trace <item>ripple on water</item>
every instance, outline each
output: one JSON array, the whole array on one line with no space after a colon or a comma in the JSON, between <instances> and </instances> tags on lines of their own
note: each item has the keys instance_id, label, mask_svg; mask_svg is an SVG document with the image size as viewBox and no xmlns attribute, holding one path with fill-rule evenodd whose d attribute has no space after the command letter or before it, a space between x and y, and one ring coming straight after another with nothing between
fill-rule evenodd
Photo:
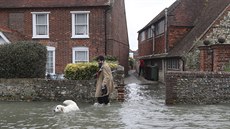
<instances>
[{"instance_id":1,"label":"ripple on water","mask_svg":"<svg viewBox=\"0 0 230 129\"><path fill-rule=\"evenodd\" d=\"M125 102L122 103L118 102L111 102L111 106L102 106L96 107L89 103L79 102L80 111L62 114L55 114L52 110L56 105L62 102L0 102L0 108L3 110L0 113L0 128L30 128L34 129L39 128L72 128L76 129L80 128L93 129L142 129L213 129L229 129L230 125L230 105L188 105L166 106L164 103L164 92L159 85L139 85L135 83L130 83L126 88L127 93Z\"/></svg>"}]
</instances>

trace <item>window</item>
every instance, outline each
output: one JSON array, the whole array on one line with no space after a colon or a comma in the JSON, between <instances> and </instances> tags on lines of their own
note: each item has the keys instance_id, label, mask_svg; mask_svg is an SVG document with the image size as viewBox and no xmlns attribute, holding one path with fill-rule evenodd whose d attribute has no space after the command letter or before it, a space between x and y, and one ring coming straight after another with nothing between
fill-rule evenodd
<instances>
[{"instance_id":1,"label":"window","mask_svg":"<svg viewBox=\"0 0 230 129\"><path fill-rule=\"evenodd\" d=\"M33 18L33 37L31 38L49 38L49 12L32 12Z\"/></svg>"},{"instance_id":2,"label":"window","mask_svg":"<svg viewBox=\"0 0 230 129\"><path fill-rule=\"evenodd\" d=\"M11 42L6 38L2 32L0 32L0 45L2 44L6 44Z\"/></svg>"},{"instance_id":3,"label":"window","mask_svg":"<svg viewBox=\"0 0 230 129\"><path fill-rule=\"evenodd\" d=\"M74 47L72 50L72 55L73 53L72 57L73 55L73 63L88 62L89 62L89 51L88 47Z\"/></svg>"},{"instance_id":4,"label":"window","mask_svg":"<svg viewBox=\"0 0 230 129\"><path fill-rule=\"evenodd\" d=\"M180 66L179 64L179 60L177 59L171 59L167 60L167 62L168 70L179 70Z\"/></svg>"},{"instance_id":5,"label":"window","mask_svg":"<svg viewBox=\"0 0 230 129\"><path fill-rule=\"evenodd\" d=\"M157 24L155 30L156 28L155 32L156 30L156 35L162 34L163 33L165 29L165 24L163 19L162 21L161 21Z\"/></svg>"},{"instance_id":6,"label":"window","mask_svg":"<svg viewBox=\"0 0 230 129\"><path fill-rule=\"evenodd\" d=\"M152 38L153 37L153 33L152 28L148 28L148 33L147 38Z\"/></svg>"},{"instance_id":7,"label":"window","mask_svg":"<svg viewBox=\"0 0 230 129\"><path fill-rule=\"evenodd\" d=\"M87 11L71 11L72 17L72 38L89 38L89 13L91 12Z\"/></svg>"},{"instance_id":8,"label":"window","mask_svg":"<svg viewBox=\"0 0 230 129\"><path fill-rule=\"evenodd\" d=\"M141 31L140 37L140 41L144 41L145 39L145 31L143 31L142 33Z\"/></svg>"},{"instance_id":9,"label":"window","mask_svg":"<svg viewBox=\"0 0 230 129\"><path fill-rule=\"evenodd\" d=\"M55 47L51 47L47 46L47 58L46 69L46 73L53 74L55 74Z\"/></svg>"}]
</instances>

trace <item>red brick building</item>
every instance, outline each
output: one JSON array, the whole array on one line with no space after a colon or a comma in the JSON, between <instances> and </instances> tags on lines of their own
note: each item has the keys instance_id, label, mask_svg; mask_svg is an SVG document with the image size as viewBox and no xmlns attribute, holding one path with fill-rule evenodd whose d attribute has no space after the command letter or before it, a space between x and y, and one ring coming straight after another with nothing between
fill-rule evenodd
<instances>
[{"instance_id":1,"label":"red brick building","mask_svg":"<svg viewBox=\"0 0 230 129\"><path fill-rule=\"evenodd\" d=\"M48 53L47 72L53 74L62 74L66 65L69 63L86 62L90 61L98 55L111 55L117 57L119 61L119 63L125 67L126 73L128 70L128 65L129 47L127 29L125 9L124 0L66 0L38 0L0 0L0 44L7 43L11 43L22 40L36 41L47 46Z\"/></svg>"},{"instance_id":2,"label":"red brick building","mask_svg":"<svg viewBox=\"0 0 230 129\"><path fill-rule=\"evenodd\" d=\"M142 29L138 31L139 35L138 38L138 42L139 58L145 60L145 65L157 65L159 68L159 76L161 81L164 81L165 72L170 71L182 71L186 70L186 62L185 57L189 52L193 51L195 46L198 45L196 41L203 40L212 37L213 40L218 38L218 36L223 35L227 40L228 44L230 39L229 35L229 31L222 33L209 35L209 33L213 33L218 25L227 28L229 27L229 20L225 17L229 17L229 8L230 0L176 0L170 7L165 9L160 13ZM224 21L228 21L228 24L224 26L219 21Z\"/></svg>"}]
</instances>

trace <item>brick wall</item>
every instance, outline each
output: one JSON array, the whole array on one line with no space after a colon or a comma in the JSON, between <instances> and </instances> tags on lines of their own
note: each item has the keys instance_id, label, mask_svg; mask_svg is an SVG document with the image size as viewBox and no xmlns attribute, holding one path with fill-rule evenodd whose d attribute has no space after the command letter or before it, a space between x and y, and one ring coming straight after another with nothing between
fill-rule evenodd
<instances>
[{"instance_id":1,"label":"brick wall","mask_svg":"<svg viewBox=\"0 0 230 129\"><path fill-rule=\"evenodd\" d=\"M186 27L180 27L174 26L170 26L168 30L168 45L169 49L168 47L169 50L174 47L175 44L176 46L176 43L180 42L184 37L191 29L192 28Z\"/></svg>"},{"instance_id":2,"label":"brick wall","mask_svg":"<svg viewBox=\"0 0 230 129\"><path fill-rule=\"evenodd\" d=\"M207 104L226 103L230 103L230 73L218 72L170 72L166 73L166 104Z\"/></svg>"},{"instance_id":3,"label":"brick wall","mask_svg":"<svg viewBox=\"0 0 230 129\"><path fill-rule=\"evenodd\" d=\"M200 71L213 71L213 54L211 49L210 46L201 46L199 47L200 53Z\"/></svg>"},{"instance_id":4,"label":"brick wall","mask_svg":"<svg viewBox=\"0 0 230 129\"><path fill-rule=\"evenodd\" d=\"M203 71L216 71L214 72L220 71L224 71L225 65L229 63L230 57L230 44L213 44L215 45L207 46L203 46L199 47L200 53L200 70Z\"/></svg>"},{"instance_id":5,"label":"brick wall","mask_svg":"<svg viewBox=\"0 0 230 129\"><path fill-rule=\"evenodd\" d=\"M106 18L106 24L107 22L106 29L107 42L106 45L106 54L115 56L116 57L117 57L121 65L124 66L126 76L128 73L129 68L128 66L129 48L128 34L126 17L125 6L124 0L111 0L111 10L108 10Z\"/></svg>"},{"instance_id":6,"label":"brick wall","mask_svg":"<svg viewBox=\"0 0 230 129\"><path fill-rule=\"evenodd\" d=\"M56 61L56 65L55 67L56 73L63 73L65 67L67 63L72 63L72 48L84 46L89 48L89 57L90 61L94 58L99 55L109 55L116 56L118 59L120 64L125 67L125 73L128 74L128 67L129 47L127 27L125 9L124 0L111 0L107 2L112 6L96 6L82 7L60 8L35 8L3 9L5 10L0 9L0 19L1 21L0 26L5 26L12 29L16 30L25 36L24 40L32 40L37 41L43 44L55 47ZM72 34L72 19L70 11L90 11L89 18L89 38L85 39L71 39ZM49 12L49 39L32 39L32 16L31 12ZM94 0L89 2L95 2Z\"/></svg>"},{"instance_id":7,"label":"brick wall","mask_svg":"<svg viewBox=\"0 0 230 129\"><path fill-rule=\"evenodd\" d=\"M145 40L138 44L138 48L139 56L152 55L153 53L153 40L152 42L153 39L152 38L150 39Z\"/></svg>"},{"instance_id":8,"label":"brick wall","mask_svg":"<svg viewBox=\"0 0 230 129\"><path fill-rule=\"evenodd\" d=\"M89 48L89 56L90 60L99 55L104 55L105 51L105 16L103 8L92 7L84 8L60 8L38 9L17 9L6 11L0 11L3 15L0 16L1 21L0 25L8 26L8 22L10 23L9 27L18 31L25 35L25 40L33 40L41 43L48 46L52 46L56 48L56 68L56 73L63 73L65 67L67 63L72 63L72 48L75 47L84 46ZM72 34L71 31L71 15L70 11L90 11L89 24L90 29L89 34L90 38L86 39L71 39ZM31 12L44 12L42 11L50 12L49 17L49 32L50 39L32 39L32 16ZM19 15L24 15L24 20L18 19L18 25L14 24L17 22L15 19ZM24 12L15 14L10 12ZM10 17L7 16L10 15Z\"/></svg>"},{"instance_id":9,"label":"brick wall","mask_svg":"<svg viewBox=\"0 0 230 129\"><path fill-rule=\"evenodd\" d=\"M8 11L7 11L0 9L0 19L1 23L0 21L0 26L8 26L8 20L5 19L8 19Z\"/></svg>"},{"instance_id":10,"label":"brick wall","mask_svg":"<svg viewBox=\"0 0 230 129\"><path fill-rule=\"evenodd\" d=\"M162 35L156 36L155 39L155 45L154 54L160 54L165 53L165 44L166 46L165 41L165 36L163 33Z\"/></svg>"},{"instance_id":11,"label":"brick wall","mask_svg":"<svg viewBox=\"0 0 230 129\"><path fill-rule=\"evenodd\" d=\"M214 44L216 45L212 45L211 47L213 51L213 71L223 71L226 64L229 63L230 59L230 44Z\"/></svg>"}]
</instances>

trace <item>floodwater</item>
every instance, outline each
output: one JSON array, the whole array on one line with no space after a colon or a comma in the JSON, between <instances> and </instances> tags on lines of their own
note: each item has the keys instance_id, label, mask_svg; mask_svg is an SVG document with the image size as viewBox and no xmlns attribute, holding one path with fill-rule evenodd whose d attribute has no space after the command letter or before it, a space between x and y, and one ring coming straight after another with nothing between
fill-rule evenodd
<instances>
[{"instance_id":1,"label":"floodwater","mask_svg":"<svg viewBox=\"0 0 230 129\"><path fill-rule=\"evenodd\" d=\"M164 89L162 84L146 84L134 78L130 78L126 87L127 94L125 102L118 102L112 101L110 106L100 106L96 107L91 103L77 102L80 110L75 112L58 114L52 111L57 104L61 104L63 102L0 102L0 129L47 129L45 128L53 129L230 129L230 105L188 105L166 106L164 103L165 96L164 95Z\"/></svg>"}]
</instances>

